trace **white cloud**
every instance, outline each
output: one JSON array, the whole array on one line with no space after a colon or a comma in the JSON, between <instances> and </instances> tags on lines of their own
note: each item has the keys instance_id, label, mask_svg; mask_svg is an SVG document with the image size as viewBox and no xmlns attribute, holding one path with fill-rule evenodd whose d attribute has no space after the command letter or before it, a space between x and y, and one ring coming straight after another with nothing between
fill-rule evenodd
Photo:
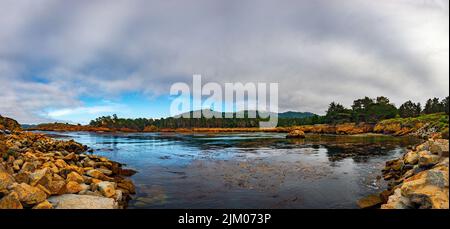
<instances>
[{"instance_id":1,"label":"white cloud","mask_svg":"<svg viewBox=\"0 0 450 229\"><path fill-rule=\"evenodd\" d=\"M55 119L61 119L62 117L78 115L82 115L86 114L97 115L104 113L116 112L118 111L118 107L112 106L95 106L91 107L87 107L67 108L61 109L48 112L48 116Z\"/></svg>"},{"instance_id":2,"label":"white cloud","mask_svg":"<svg viewBox=\"0 0 450 229\"><path fill-rule=\"evenodd\" d=\"M58 1L54 0L30 1L0 0L0 95L1 99L0 113L9 115L23 122L35 122L49 120L45 111L50 109L62 112L88 112L78 98L82 95L109 98L125 92L139 91L148 95L167 94L172 83L180 81L189 81L194 73L202 74L206 81L229 82L263 81L280 83L280 109L295 110L323 113L330 101L335 100L348 105L357 97L385 95L398 104L409 99L422 102L429 97L443 97L448 95L449 55L449 1L426 0L376 1L351 0L345 1L323 1L319 0L301 1L288 0L284 1L259 0L241 1L155 1Z\"/></svg>"}]
</instances>

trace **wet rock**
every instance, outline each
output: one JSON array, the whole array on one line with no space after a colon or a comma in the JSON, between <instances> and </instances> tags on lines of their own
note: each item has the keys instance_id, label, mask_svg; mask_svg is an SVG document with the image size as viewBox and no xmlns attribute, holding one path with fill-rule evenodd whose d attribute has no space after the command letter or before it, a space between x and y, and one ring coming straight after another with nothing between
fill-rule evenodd
<instances>
[{"instance_id":1,"label":"wet rock","mask_svg":"<svg viewBox=\"0 0 450 229\"><path fill-rule=\"evenodd\" d=\"M301 130L294 130L290 132L289 132L287 136L285 137L288 138L304 138L306 137L304 132Z\"/></svg>"},{"instance_id":2,"label":"wet rock","mask_svg":"<svg viewBox=\"0 0 450 229\"><path fill-rule=\"evenodd\" d=\"M403 160L399 159L395 160L394 160L387 163L387 167L389 167L393 170L398 171L402 169L404 165L404 164Z\"/></svg>"},{"instance_id":3,"label":"wet rock","mask_svg":"<svg viewBox=\"0 0 450 229\"><path fill-rule=\"evenodd\" d=\"M156 204L164 204L167 198L167 195L163 187L155 185L150 185L152 186L143 186L139 188L141 189L145 189L141 192L146 193L146 196L141 196L136 198L136 204L140 203L146 205L146 206Z\"/></svg>"},{"instance_id":4,"label":"wet rock","mask_svg":"<svg viewBox=\"0 0 450 229\"><path fill-rule=\"evenodd\" d=\"M118 203L112 198L101 197L89 195L84 195L66 194L64 195L51 197L47 200L52 204L55 209L118 209Z\"/></svg>"},{"instance_id":5,"label":"wet rock","mask_svg":"<svg viewBox=\"0 0 450 229\"><path fill-rule=\"evenodd\" d=\"M401 191L400 189L396 189L394 192L394 194L389 197L387 204L383 204L381 207L381 209L406 209L411 208L411 202L408 198L404 197L401 195Z\"/></svg>"},{"instance_id":6,"label":"wet rock","mask_svg":"<svg viewBox=\"0 0 450 229\"><path fill-rule=\"evenodd\" d=\"M136 192L135 186L133 182L131 180L125 179L121 179L123 180L118 181L117 185L119 189L120 188L126 190L127 192L131 194L135 194Z\"/></svg>"},{"instance_id":7,"label":"wet rock","mask_svg":"<svg viewBox=\"0 0 450 229\"><path fill-rule=\"evenodd\" d=\"M137 173L135 170L129 169L121 169L120 167L119 171L119 175L125 176L129 177L132 176Z\"/></svg>"},{"instance_id":8,"label":"wet rock","mask_svg":"<svg viewBox=\"0 0 450 229\"><path fill-rule=\"evenodd\" d=\"M0 200L0 209L23 209L23 207L19 199L19 197L17 193L15 192L11 192L11 193L1 199Z\"/></svg>"},{"instance_id":9,"label":"wet rock","mask_svg":"<svg viewBox=\"0 0 450 229\"><path fill-rule=\"evenodd\" d=\"M357 201L358 206L363 209L371 208L375 208L380 206L383 202L382 197L381 199L380 195L379 195L374 194L370 195Z\"/></svg>"},{"instance_id":10,"label":"wet rock","mask_svg":"<svg viewBox=\"0 0 450 229\"><path fill-rule=\"evenodd\" d=\"M385 190L383 191L379 194L379 195L383 202L383 204L387 203L389 198L389 195L390 197L393 193L393 190Z\"/></svg>"}]
</instances>

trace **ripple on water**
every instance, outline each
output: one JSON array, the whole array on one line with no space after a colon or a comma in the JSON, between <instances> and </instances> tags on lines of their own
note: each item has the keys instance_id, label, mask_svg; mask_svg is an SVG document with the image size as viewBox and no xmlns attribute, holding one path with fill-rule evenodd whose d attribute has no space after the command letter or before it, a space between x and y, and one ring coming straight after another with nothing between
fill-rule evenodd
<instances>
[{"instance_id":1,"label":"ripple on water","mask_svg":"<svg viewBox=\"0 0 450 229\"><path fill-rule=\"evenodd\" d=\"M374 136L347 137L343 136L316 136L308 135L306 139L285 139L282 133L244 133L184 134L171 133L167 134L147 133L118 134L72 133L59 133L63 139L72 138L97 150L95 153L126 164L140 172L132 177L137 187L137 194L129 204L131 208L356 208L355 200L386 186L385 182L379 177L385 161L397 157L404 152L406 147L418 143L417 139Z\"/></svg>"}]
</instances>

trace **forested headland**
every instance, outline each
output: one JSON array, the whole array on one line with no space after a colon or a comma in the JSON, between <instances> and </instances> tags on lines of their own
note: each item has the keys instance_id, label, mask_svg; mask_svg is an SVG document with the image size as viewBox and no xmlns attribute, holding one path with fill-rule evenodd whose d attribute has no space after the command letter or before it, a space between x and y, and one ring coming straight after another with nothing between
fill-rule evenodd
<instances>
[{"instance_id":1,"label":"forested headland","mask_svg":"<svg viewBox=\"0 0 450 229\"><path fill-rule=\"evenodd\" d=\"M427 118L429 114L436 114L441 113L444 115L439 119L448 119L449 107L449 96L443 99L435 98L428 99L425 105L411 101L407 101L397 107L386 97L381 96L376 98L365 97L360 99L356 99L350 107L346 107L340 103L334 102L330 103L324 115L317 115L312 113L290 112L280 113L278 119L278 127L288 127L309 125L324 124L337 125L347 123L356 123L375 124L383 120L417 118L421 117ZM144 118L131 119L127 118L121 118L116 115L98 117L86 126L57 123L41 124L33 129L49 130L53 129L73 131L82 130L90 130L97 131L102 130L135 131L155 131L159 129L181 129L204 128L259 128L259 121L265 121L266 119L259 117L258 112L255 118L248 117L248 111L244 111L244 118L239 118L237 113L233 113L231 118L225 118L231 114L223 113L216 114L216 117L208 118L201 116L201 118L194 118L172 117L158 119ZM432 116L434 120L436 116Z\"/></svg>"}]
</instances>

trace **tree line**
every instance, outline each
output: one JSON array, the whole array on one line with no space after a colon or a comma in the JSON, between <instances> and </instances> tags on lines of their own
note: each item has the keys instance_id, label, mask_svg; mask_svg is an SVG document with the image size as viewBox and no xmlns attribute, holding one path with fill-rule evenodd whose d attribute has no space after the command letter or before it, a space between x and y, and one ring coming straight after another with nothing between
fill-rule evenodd
<instances>
[{"instance_id":1,"label":"tree line","mask_svg":"<svg viewBox=\"0 0 450 229\"><path fill-rule=\"evenodd\" d=\"M325 123L337 124L338 123L353 122L360 123L358 122L374 123L386 119L399 117L403 118L416 117L422 114L428 114L444 112L447 114L449 113L449 96L441 100L437 98L428 99L423 109L420 103L415 103L411 101L407 101L398 108L393 104L389 102L389 98L381 96L374 99L367 97L355 100L350 108L346 108L342 105L338 103L332 102L329 106L324 119Z\"/></svg>"},{"instance_id":2,"label":"tree line","mask_svg":"<svg viewBox=\"0 0 450 229\"><path fill-rule=\"evenodd\" d=\"M411 117L416 117L422 114L428 114L444 112L449 114L449 97L442 99L436 98L428 99L424 107L419 103L415 103L411 101L407 101L398 107L391 103L387 97L382 96L375 98L365 97L361 99L354 100L350 109L338 103L334 102L330 104L324 116L314 115L308 117L298 118L279 118L278 123L278 127L283 127L303 125L326 124L337 124L351 122L357 122L374 123L386 119L400 117L404 118ZM147 127L162 128L250 128L259 127L259 121L267 121L262 118L249 118L246 114L244 118L236 118L235 114L233 118L206 118L202 116L201 118L177 118L173 117L157 119L144 119L146 118L130 119L118 118L117 115L100 117L90 122L90 126L113 128L111 129L127 128L142 131ZM224 112L221 117L225 117Z\"/></svg>"}]
</instances>

